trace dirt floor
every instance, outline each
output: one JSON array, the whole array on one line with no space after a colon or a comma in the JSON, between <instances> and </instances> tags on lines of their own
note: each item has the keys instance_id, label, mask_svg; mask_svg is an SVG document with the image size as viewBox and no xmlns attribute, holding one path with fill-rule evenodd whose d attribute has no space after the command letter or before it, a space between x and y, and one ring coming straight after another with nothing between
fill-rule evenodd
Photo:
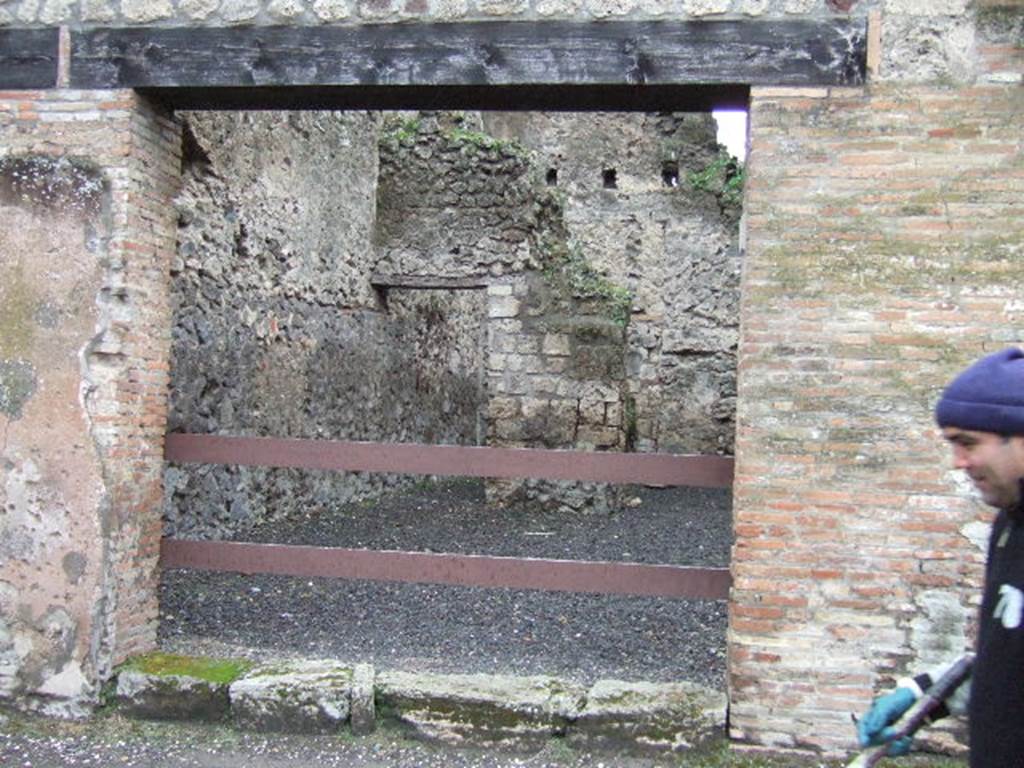
<instances>
[{"instance_id":1,"label":"dirt floor","mask_svg":"<svg viewBox=\"0 0 1024 768\"><path fill-rule=\"evenodd\" d=\"M587 683L602 678L667 681L688 680L725 690L726 601L689 600L244 575L171 570L164 573L160 590L161 610L160 643L163 650L255 658L318 657L371 662L378 668L458 673L551 674ZM481 481L461 481L424 485L370 504L355 504L323 514L262 526L238 538L251 541L378 549L727 567L732 540L730 491L690 488L632 488L626 498L632 502L613 514L573 515L491 509L485 503Z\"/></svg>"}]
</instances>

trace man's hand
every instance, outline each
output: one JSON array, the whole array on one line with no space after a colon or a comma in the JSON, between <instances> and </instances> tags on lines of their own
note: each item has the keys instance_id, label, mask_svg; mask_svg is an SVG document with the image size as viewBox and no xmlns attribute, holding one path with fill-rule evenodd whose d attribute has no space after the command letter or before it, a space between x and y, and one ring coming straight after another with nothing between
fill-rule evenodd
<instances>
[{"instance_id":1,"label":"man's hand","mask_svg":"<svg viewBox=\"0 0 1024 768\"><path fill-rule=\"evenodd\" d=\"M909 688L900 687L876 699L870 709L857 723L857 734L861 747L878 746L891 741L888 753L891 757L908 754L913 739L908 735L892 742L896 730L891 726L913 705L917 698L916 693Z\"/></svg>"}]
</instances>

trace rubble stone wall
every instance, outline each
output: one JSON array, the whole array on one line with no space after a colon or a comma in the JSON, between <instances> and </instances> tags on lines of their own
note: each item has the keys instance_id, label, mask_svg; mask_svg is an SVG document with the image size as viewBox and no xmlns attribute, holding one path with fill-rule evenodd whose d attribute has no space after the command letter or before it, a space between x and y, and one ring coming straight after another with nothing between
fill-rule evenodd
<instances>
[{"instance_id":1,"label":"rubble stone wall","mask_svg":"<svg viewBox=\"0 0 1024 768\"><path fill-rule=\"evenodd\" d=\"M175 309L169 429L193 433L370 441L475 444L481 429L483 293L458 291L389 290L385 300L372 285L381 115L364 113L195 113L184 116L188 127L185 184L177 202L180 223L178 257L171 271ZM164 514L167 535L211 538L240 533L253 524L294 514L317 514L350 500L367 498L412 476L199 465L173 465L166 474Z\"/></svg>"},{"instance_id":2,"label":"rubble stone wall","mask_svg":"<svg viewBox=\"0 0 1024 768\"><path fill-rule=\"evenodd\" d=\"M653 114L483 113L484 124L490 134L515 139L535 152L550 188L561 197L567 241L601 277L630 294L625 326L624 353L607 383L617 392L611 421L598 421L599 432L621 426L619 437L596 433L581 440L592 447L647 452L732 453L735 409L735 350L738 339L740 254L738 238L739 194L730 195L723 187L730 171L716 139L716 126L710 114ZM580 410L601 409L606 392L595 400L581 399ZM570 327L568 339L580 338L580 329ZM551 343L569 343L556 337Z\"/></svg>"},{"instance_id":3,"label":"rubble stone wall","mask_svg":"<svg viewBox=\"0 0 1024 768\"><path fill-rule=\"evenodd\" d=\"M678 450L706 453L731 450L738 312L739 254L737 244L738 201L722 197L725 174L710 115L482 113L478 115L445 114L395 123L385 140L377 221L378 272L441 279L477 278L489 285L486 335L487 445L591 450ZM540 502L574 510L607 510L614 502L614 489L588 484L529 482L489 482L490 503ZM698 173L714 180L719 194L691 182ZM681 370L705 377L703 389ZM698 287L693 275L715 275Z\"/></svg>"}]
</instances>

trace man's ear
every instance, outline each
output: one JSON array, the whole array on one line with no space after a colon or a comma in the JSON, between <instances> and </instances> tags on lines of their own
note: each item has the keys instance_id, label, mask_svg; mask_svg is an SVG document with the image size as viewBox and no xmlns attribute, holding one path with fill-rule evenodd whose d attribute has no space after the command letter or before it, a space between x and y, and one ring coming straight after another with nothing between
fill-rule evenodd
<instances>
[{"instance_id":1,"label":"man's ear","mask_svg":"<svg viewBox=\"0 0 1024 768\"><path fill-rule=\"evenodd\" d=\"M1024 479L1024 435L1016 435L1008 437L1008 440L1014 455L1018 471L1020 477Z\"/></svg>"}]
</instances>

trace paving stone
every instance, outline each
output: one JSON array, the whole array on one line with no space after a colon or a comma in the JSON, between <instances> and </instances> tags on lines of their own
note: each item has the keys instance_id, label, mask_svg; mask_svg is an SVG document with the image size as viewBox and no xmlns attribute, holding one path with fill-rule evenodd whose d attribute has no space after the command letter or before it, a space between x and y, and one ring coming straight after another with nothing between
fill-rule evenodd
<instances>
[{"instance_id":1,"label":"paving stone","mask_svg":"<svg viewBox=\"0 0 1024 768\"><path fill-rule=\"evenodd\" d=\"M466 743L486 743L514 749L535 747L544 740L564 734L569 724L579 713L584 701L585 687L554 678L541 676L525 677L486 675L443 675L391 672L379 674L377 680L377 700L382 716L396 720L419 737L451 744Z\"/></svg>"},{"instance_id":2,"label":"paving stone","mask_svg":"<svg viewBox=\"0 0 1024 768\"><path fill-rule=\"evenodd\" d=\"M330 662L318 662L293 662L259 668L231 684L229 691L232 718L238 727L249 730L297 733L335 733L348 721L353 678L353 669Z\"/></svg>"},{"instance_id":3,"label":"paving stone","mask_svg":"<svg viewBox=\"0 0 1024 768\"><path fill-rule=\"evenodd\" d=\"M568 732L568 744L588 749L624 749L641 752L678 752L696 749L724 736L727 702L725 694L691 683L655 683L603 680L596 683L588 693L586 704Z\"/></svg>"}]
</instances>

